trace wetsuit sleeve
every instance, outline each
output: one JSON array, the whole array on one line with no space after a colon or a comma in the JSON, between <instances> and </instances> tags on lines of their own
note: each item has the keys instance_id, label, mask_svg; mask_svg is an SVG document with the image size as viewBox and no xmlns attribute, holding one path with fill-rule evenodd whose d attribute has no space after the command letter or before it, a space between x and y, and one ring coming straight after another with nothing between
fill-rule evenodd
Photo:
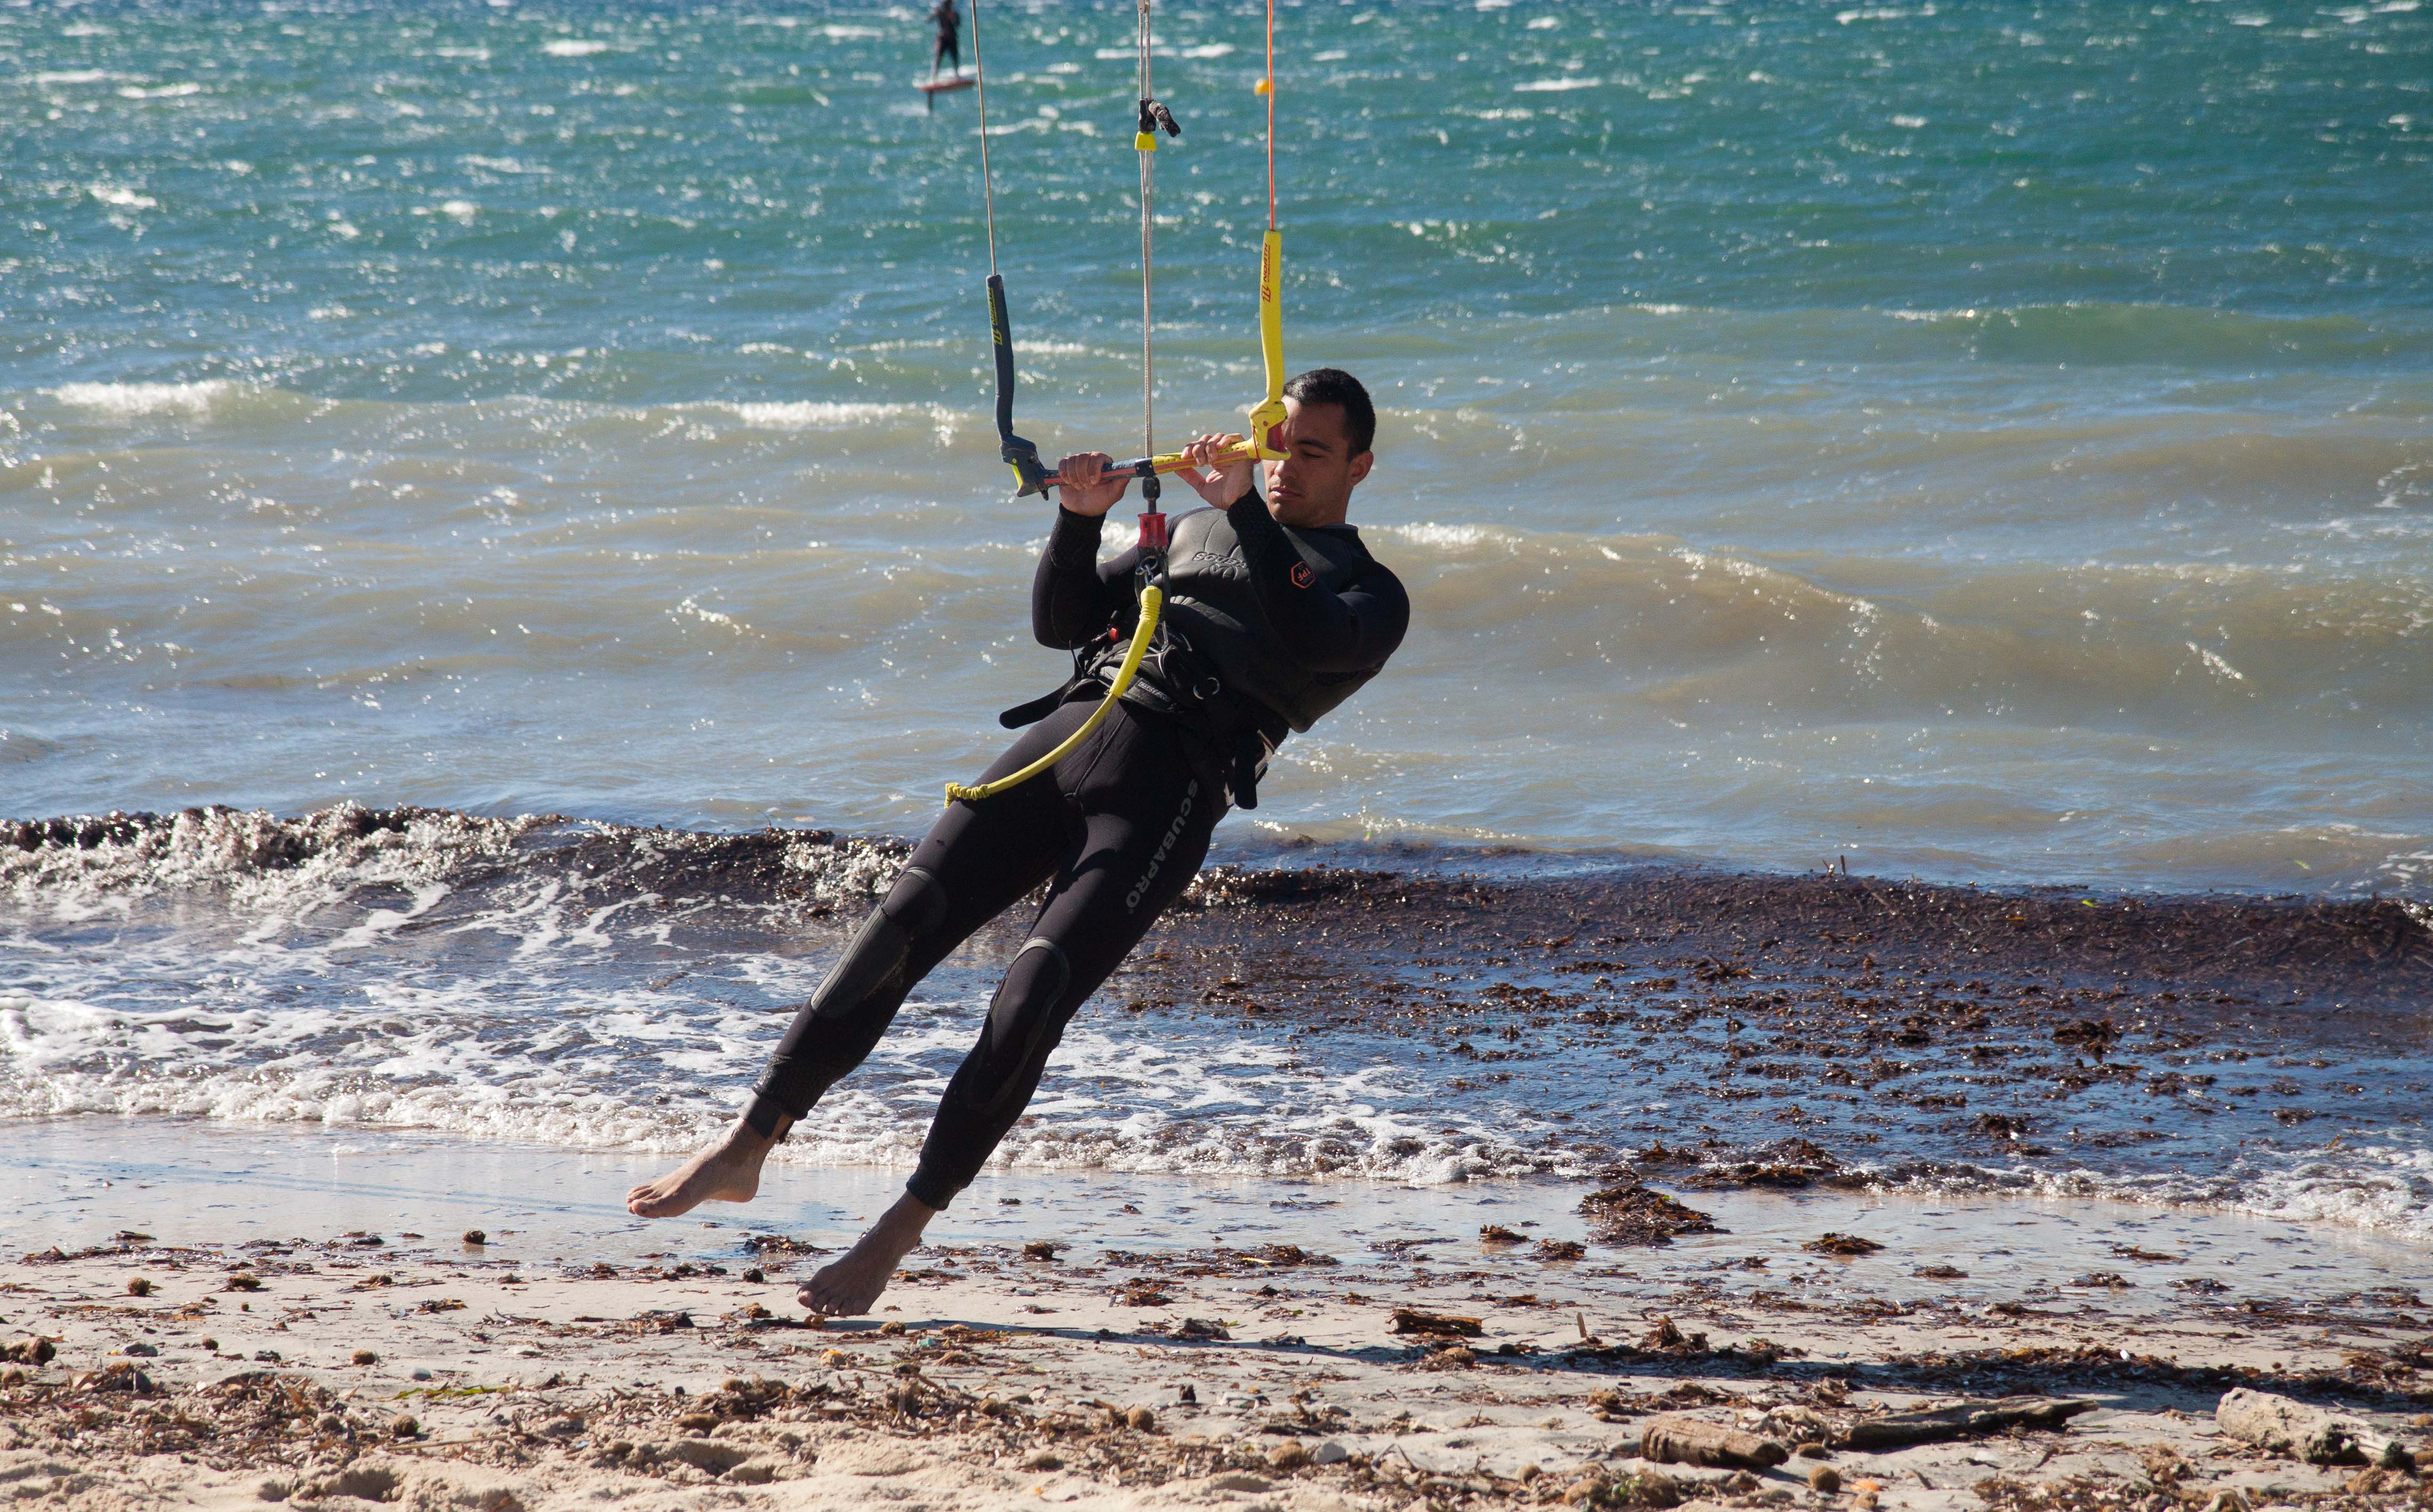
<instances>
[{"instance_id":1,"label":"wetsuit sleeve","mask_svg":"<svg viewBox=\"0 0 2433 1512\"><path fill-rule=\"evenodd\" d=\"M1059 649L1075 649L1101 637L1110 624L1125 618L1133 604L1130 585L1139 558L1136 548L1103 565L1097 558L1104 517L1082 516L1061 508L1035 576L1032 607L1034 636L1042 645Z\"/></svg>"},{"instance_id":2,"label":"wetsuit sleeve","mask_svg":"<svg viewBox=\"0 0 2433 1512\"><path fill-rule=\"evenodd\" d=\"M1255 487L1229 507L1226 514L1240 542L1257 600L1283 649L1303 666L1317 671L1348 671L1381 666L1399 645L1408 626L1409 602L1398 579L1380 566L1336 593L1315 581L1287 534L1272 518Z\"/></svg>"}]
</instances>

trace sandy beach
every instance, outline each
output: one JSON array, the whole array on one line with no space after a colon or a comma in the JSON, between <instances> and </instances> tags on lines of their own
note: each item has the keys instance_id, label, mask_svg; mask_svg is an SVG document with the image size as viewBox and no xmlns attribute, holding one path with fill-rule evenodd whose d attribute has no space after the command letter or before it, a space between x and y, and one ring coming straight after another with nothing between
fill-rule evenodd
<instances>
[{"instance_id":1,"label":"sandy beach","mask_svg":"<svg viewBox=\"0 0 2433 1512\"><path fill-rule=\"evenodd\" d=\"M1883 1253L1846 1258L1827 1231L1798 1249L1763 1238L1698 1252L1705 1278L1663 1273L1664 1249L1503 1243L1496 1234L1356 1260L1289 1246L1118 1252L1060 1239L920 1250L871 1318L807 1325L787 1280L817 1262L801 1241L757 1235L750 1264L522 1265L454 1237L359 1232L307 1241L169 1247L134 1234L86 1252L29 1254L0 1268L11 1365L0 1368L0 1484L22 1504L103 1508L391 1504L420 1508L987 1506L1402 1508L1525 1504L1958 1508L2392 1504L2420 1495L2412 1473L2276 1456L2218 1432L2213 1411L2225 1391L2245 1386L2339 1406L2369 1429L2433 1453L2433 1389L2421 1375L2433 1314L2410 1287L2211 1305L2220 1281L2157 1296L2174 1255L2118 1244L2116 1266L2038 1304L1963 1300L1948 1263L1897 1301L1847 1267L1890 1275ZM2079 1402L2061 1428L2021 1428L1889 1450L1851 1446L1888 1415L2018 1395ZM1747 1431L1793 1452L1780 1465L1701 1467L1642 1458L1648 1427L1664 1414Z\"/></svg>"}]
</instances>

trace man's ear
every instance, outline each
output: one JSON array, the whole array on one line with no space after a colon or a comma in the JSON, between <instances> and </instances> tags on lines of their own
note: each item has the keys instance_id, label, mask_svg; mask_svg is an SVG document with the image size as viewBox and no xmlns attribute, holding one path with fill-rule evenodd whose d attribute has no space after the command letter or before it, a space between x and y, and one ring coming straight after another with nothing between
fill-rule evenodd
<instances>
[{"instance_id":1,"label":"man's ear","mask_svg":"<svg viewBox=\"0 0 2433 1512\"><path fill-rule=\"evenodd\" d=\"M1365 450L1351 459L1348 466L1349 486L1355 487L1365 480L1373 466L1374 452Z\"/></svg>"}]
</instances>

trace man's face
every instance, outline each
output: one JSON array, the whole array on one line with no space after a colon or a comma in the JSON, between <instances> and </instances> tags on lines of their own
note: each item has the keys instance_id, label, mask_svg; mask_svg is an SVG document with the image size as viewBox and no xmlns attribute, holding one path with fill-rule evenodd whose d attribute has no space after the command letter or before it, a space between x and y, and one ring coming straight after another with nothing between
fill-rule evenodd
<instances>
[{"instance_id":1,"label":"man's face","mask_svg":"<svg viewBox=\"0 0 2433 1512\"><path fill-rule=\"evenodd\" d=\"M1346 430L1346 416L1341 405L1323 403L1304 407L1296 398L1285 398L1286 418L1274 432L1273 446L1286 454L1284 460L1264 463L1266 487L1272 516L1282 524L1308 527L1343 523L1352 491L1368 474L1374 461L1371 451L1352 452Z\"/></svg>"}]
</instances>

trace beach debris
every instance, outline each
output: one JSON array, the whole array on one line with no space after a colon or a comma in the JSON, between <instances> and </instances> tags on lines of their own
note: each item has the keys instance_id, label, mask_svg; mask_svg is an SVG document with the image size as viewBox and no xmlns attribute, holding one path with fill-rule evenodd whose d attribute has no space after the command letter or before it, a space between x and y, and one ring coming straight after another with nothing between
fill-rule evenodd
<instances>
[{"instance_id":1,"label":"beach debris","mask_svg":"<svg viewBox=\"0 0 2433 1512\"><path fill-rule=\"evenodd\" d=\"M1800 1245L1803 1249L1812 1252L1845 1257L1864 1255L1879 1252L1885 1247L1881 1244L1861 1236L1836 1232L1829 1232Z\"/></svg>"},{"instance_id":2,"label":"beach debris","mask_svg":"<svg viewBox=\"0 0 2433 1512\"><path fill-rule=\"evenodd\" d=\"M57 1351L51 1340L38 1335L34 1335L10 1341L0 1347L0 1360L37 1366L45 1364L55 1357Z\"/></svg>"},{"instance_id":3,"label":"beach debris","mask_svg":"<svg viewBox=\"0 0 2433 1512\"><path fill-rule=\"evenodd\" d=\"M420 1426L416 1417L401 1414L392 1419L388 1428L392 1437L402 1440L415 1438L420 1435Z\"/></svg>"},{"instance_id":4,"label":"beach debris","mask_svg":"<svg viewBox=\"0 0 2433 1512\"><path fill-rule=\"evenodd\" d=\"M153 1234L131 1230L116 1231L112 1237L112 1242L119 1244L133 1244L148 1242L154 1238Z\"/></svg>"},{"instance_id":5,"label":"beach debris","mask_svg":"<svg viewBox=\"0 0 2433 1512\"><path fill-rule=\"evenodd\" d=\"M2113 1254L2118 1258L2143 1263L2173 1263L2185 1260L2186 1256L2148 1250L2134 1244L2116 1244L2111 1247Z\"/></svg>"},{"instance_id":6,"label":"beach debris","mask_svg":"<svg viewBox=\"0 0 2433 1512\"><path fill-rule=\"evenodd\" d=\"M1396 1334L1442 1336L1477 1337L1483 1334L1483 1320L1476 1317L1429 1312L1416 1308L1397 1307L1390 1314L1389 1332Z\"/></svg>"},{"instance_id":7,"label":"beach debris","mask_svg":"<svg viewBox=\"0 0 2433 1512\"><path fill-rule=\"evenodd\" d=\"M1210 1340L1231 1340L1230 1332L1221 1321L1186 1317L1174 1330L1174 1336L1178 1338Z\"/></svg>"},{"instance_id":8,"label":"beach debris","mask_svg":"<svg viewBox=\"0 0 2433 1512\"><path fill-rule=\"evenodd\" d=\"M1992 1434L2016 1427L2060 1430L2072 1416L2094 1410L2098 1404L2091 1400L2024 1396L1966 1401L1941 1408L1857 1420L1839 1436L1839 1447L1865 1451L1884 1450Z\"/></svg>"},{"instance_id":9,"label":"beach debris","mask_svg":"<svg viewBox=\"0 0 2433 1512\"><path fill-rule=\"evenodd\" d=\"M1811 1489L1821 1494L1830 1494L1838 1491L1843 1484L1840 1472L1831 1466L1819 1464L1811 1469L1807 1477L1808 1484Z\"/></svg>"},{"instance_id":10,"label":"beach debris","mask_svg":"<svg viewBox=\"0 0 2433 1512\"><path fill-rule=\"evenodd\" d=\"M2084 1047L2099 1058L2121 1038L2121 1031L2109 1017L2099 1020L2083 1019L2056 1028L2052 1032L2052 1039L2058 1044Z\"/></svg>"},{"instance_id":11,"label":"beach debris","mask_svg":"<svg viewBox=\"0 0 2433 1512\"><path fill-rule=\"evenodd\" d=\"M1761 1147L1745 1159L1705 1164L1680 1177L1680 1184L1693 1189L1707 1190L1754 1187L1777 1190L1802 1190L1812 1184L1864 1186L1868 1179L1844 1170L1839 1160L1820 1146L1804 1138L1790 1138ZM1666 1157L1678 1160L1695 1160L1689 1151L1664 1151ZM1642 1164L1649 1157L1642 1152Z\"/></svg>"},{"instance_id":12,"label":"beach debris","mask_svg":"<svg viewBox=\"0 0 2433 1512\"><path fill-rule=\"evenodd\" d=\"M352 1351L351 1363L356 1366L367 1367L378 1363L380 1356L374 1350L364 1348Z\"/></svg>"},{"instance_id":13,"label":"beach debris","mask_svg":"<svg viewBox=\"0 0 2433 1512\"><path fill-rule=\"evenodd\" d=\"M742 1242L740 1247L745 1252L756 1255L783 1254L808 1255L827 1252L825 1248L776 1233L750 1234Z\"/></svg>"},{"instance_id":14,"label":"beach debris","mask_svg":"<svg viewBox=\"0 0 2433 1512\"><path fill-rule=\"evenodd\" d=\"M1268 1453L1268 1462L1274 1470L1289 1471L1308 1465L1313 1457L1309 1447L1298 1438L1287 1438L1274 1445Z\"/></svg>"},{"instance_id":15,"label":"beach debris","mask_svg":"<svg viewBox=\"0 0 2433 1512\"><path fill-rule=\"evenodd\" d=\"M1482 1244L1499 1246L1518 1245L1525 1242L1525 1237L1513 1230L1499 1225L1486 1224L1479 1230L1479 1239Z\"/></svg>"},{"instance_id":16,"label":"beach debris","mask_svg":"<svg viewBox=\"0 0 2433 1512\"><path fill-rule=\"evenodd\" d=\"M264 1284L259 1277L247 1272L234 1272L227 1276L222 1290L232 1292L258 1292L264 1289Z\"/></svg>"},{"instance_id":17,"label":"beach debris","mask_svg":"<svg viewBox=\"0 0 2433 1512\"><path fill-rule=\"evenodd\" d=\"M1678 1354L1706 1352L1709 1348L1706 1333L1685 1334L1670 1317L1660 1317L1642 1337L1640 1348L1644 1351Z\"/></svg>"},{"instance_id":18,"label":"beach debris","mask_svg":"<svg viewBox=\"0 0 2433 1512\"><path fill-rule=\"evenodd\" d=\"M1136 1432L1152 1433L1156 1430L1157 1421L1154 1410L1145 1405L1134 1405L1122 1414L1124 1425Z\"/></svg>"},{"instance_id":19,"label":"beach debris","mask_svg":"<svg viewBox=\"0 0 2433 1512\"><path fill-rule=\"evenodd\" d=\"M2279 1395L2241 1387L2231 1390L2219 1401L2215 1416L2220 1432L2271 1453L2320 1465L2360 1465L2385 1469L2404 1469L2414 1465L2413 1455L2402 1443L2374 1430L2358 1419Z\"/></svg>"},{"instance_id":20,"label":"beach debris","mask_svg":"<svg viewBox=\"0 0 2433 1512\"><path fill-rule=\"evenodd\" d=\"M1585 1246L1578 1241L1553 1239L1540 1240L1532 1249L1532 1258L1546 1263L1575 1261L1584 1257L1586 1252Z\"/></svg>"},{"instance_id":21,"label":"beach debris","mask_svg":"<svg viewBox=\"0 0 2433 1512\"><path fill-rule=\"evenodd\" d=\"M125 1289L128 1295L140 1298L151 1295L155 1288L153 1283L148 1278L139 1276L128 1279Z\"/></svg>"},{"instance_id":22,"label":"beach debris","mask_svg":"<svg viewBox=\"0 0 2433 1512\"><path fill-rule=\"evenodd\" d=\"M1719 1232L1710 1215L1642 1185L1603 1187L1582 1198L1578 1210L1590 1219L1592 1238L1612 1245L1664 1245L1679 1234Z\"/></svg>"},{"instance_id":23,"label":"beach debris","mask_svg":"<svg viewBox=\"0 0 2433 1512\"><path fill-rule=\"evenodd\" d=\"M480 1229L469 1229L462 1234L462 1244L471 1247L483 1247L486 1245L486 1232Z\"/></svg>"},{"instance_id":24,"label":"beach debris","mask_svg":"<svg viewBox=\"0 0 2433 1512\"><path fill-rule=\"evenodd\" d=\"M2121 1290L2132 1289L2134 1284L2117 1272L2097 1271L2086 1273L2070 1281L2067 1284L2078 1287Z\"/></svg>"},{"instance_id":25,"label":"beach debris","mask_svg":"<svg viewBox=\"0 0 2433 1512\"><path fill-rule=\"evenodd\" d=\"M1731 1427L1676 1414L1662 1414L1651 1419L1642 1430L1639 1451L1642 1457L1657 1463L1680 1463L1710 1467L1767 1469L1782 1464L1790 1458L1790 1450L1778 1440Z\"/></svg>"},{"instance_id":26,"label":"beach debris","mask_svg":"<svg viewBox=\"0 0 2433 1512\"><path fill-rule=\"evenodd\" d=\"M1420 1361L1422 1368L1440 1370L1472 1368L1476 1364L1478 1357L1475 1351L1460 1345L1446 1343L1434 1348Z\"/></svg>"},{"instance_id":27,"label":"beach debris","mask_svg":"<svg viewBox=\"0 0 2433 1512\"><path fill-rule=\"evenodd\" d=\"M1123 1283L1111 1294L1112 1300L1124 1305L1146 1308L1164 1306L1171 1300L1170 1295L1149 1279L1137 1278Z\"/></svg>"},{"instance_id":28,"label":"beach debris","mask_svg":"<svg viewBox=\"0 0 2433 1512\"><path fill-rule=\"evenodd\" d=\"M764 1284L767 1279L765 1271L759 1267L748 1267L741 1273L740 1280L747 1284Z\"/></svg>"},{"instance_id":29,"label":"beach debris","mask_svg":"<svg viewBox=\"0 0 2433 1512\"><path fill-rule=\"evenodd\" d=\"M1054 1261L1059 1250L1071 1247L1054 1241L1046 1240L1031 1240L1022 1246L1022 1256L1027 1260L1048 1262Z\"/></svg>"},{"instance_id":30,"label":"beach debris","mask_svg":"<svg viewBox=\"0 0 2433 1512\"><path fill-rule=\"evenodd\" d=\"M1935 1264L1917 1268L1912 1273L1918 1279L1947 1280L1967 1279L1969 1273L1948 1264Z\"/></svg>"},{"instance_id":31,"label":"beach debris","mask_svg":"<svg viewBox=\"0 0 2433 1512\"><path fill-rule=\"evenodd\" d=\"M2168 1489L2196 1473L2196 1469L2168 1444L2152 1444L2144 1448L2139 1454L2140 1468L2148 1482L2154 1487Z\"/></svg>"}]
</instances>

